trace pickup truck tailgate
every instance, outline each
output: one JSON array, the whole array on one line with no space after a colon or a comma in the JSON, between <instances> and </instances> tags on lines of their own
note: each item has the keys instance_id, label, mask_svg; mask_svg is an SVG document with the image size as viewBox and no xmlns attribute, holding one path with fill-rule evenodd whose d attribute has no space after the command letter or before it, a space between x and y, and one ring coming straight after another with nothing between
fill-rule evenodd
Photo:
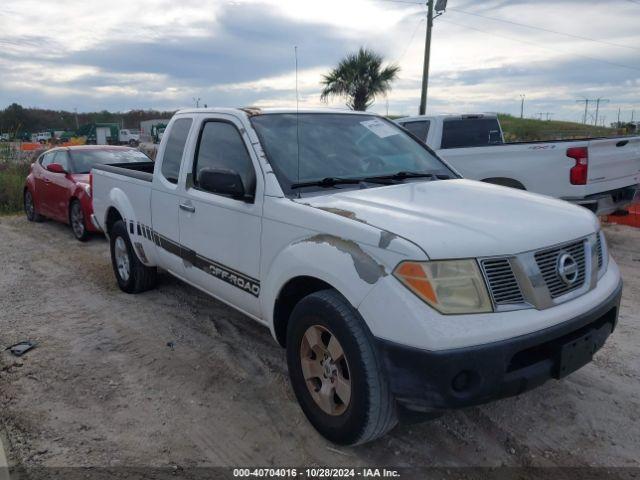
<instances>
[{"instance_id":1,"label":"pickup truck tailgate","mask_svg":"<svg viewBox=\"0 0 640 480\"><path fill-rule=\"evenodd\" d=\"M640 137L625 137L621 138L599 139L589 141L588 147L589 157L587 194L596 193L624 187L640 183Z\"/></svg>"}]
</instances>

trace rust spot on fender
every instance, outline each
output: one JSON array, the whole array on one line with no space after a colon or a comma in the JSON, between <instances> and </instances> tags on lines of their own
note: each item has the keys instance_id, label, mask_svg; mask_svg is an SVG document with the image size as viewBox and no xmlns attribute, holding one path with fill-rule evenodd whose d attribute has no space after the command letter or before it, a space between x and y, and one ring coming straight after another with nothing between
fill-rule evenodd
<instances>
[{"instance_id":1,"label":"rust spot on fender","mask_svg":"<svg viewBox=\"0 0 640 480\"><path fill-rule=\"evenodd\" d=\"M357 274L361 279L370 284L374 284L381 278L387 275L385 268L377 262L359 246L356 242L327 234L319 234L295 243L309 242L319 244L327 244L351 256Z\"/></svg>"},{"instance_id":2,"label":"rust spot on fender","mask_svg":"<svg viewBox=\"0 0 640 480\"><path fill-rule=\"evenodd\" d=\"M388 231L384 230L383 230L380 235L379 243L378 244L379 248L385 249L389 248L390 243L398 236Z\"/></svg>"},{"instance_id":3,"label":"rust spot on fender","mask_svg":"<svg viewBox=\"0 0 640 480\"><path fill-rule=\"evenodd\" d=\"M341 209L332 207L314 207L321 210L331 213L360 222L360 223L369 224L365 220L358 218L355 213L348 210Z\"/></svg>"}]
</instances>

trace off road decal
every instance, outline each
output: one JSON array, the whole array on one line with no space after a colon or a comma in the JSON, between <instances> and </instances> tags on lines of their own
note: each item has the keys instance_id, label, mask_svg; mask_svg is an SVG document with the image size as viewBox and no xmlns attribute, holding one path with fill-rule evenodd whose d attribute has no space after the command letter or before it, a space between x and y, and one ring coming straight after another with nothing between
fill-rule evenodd
<instances>
[{"instance_id":1,"label":"off road decal","mask_svg":"<svg viewBox=\"0 0 640 480\"><path fill-rule=\"evenodd\" d=\"M259 280L249 276L217 262L200 255L196 252L166 237L161 235L146 225L137 222L136 229L139 235L153 242L159 247L172 254L181 258L195 267L217 278L222 281L242 290L256 297L259 297L260 289L260 284ZM133 229L133 221L130 228Z\"/></svg>"}]
</instances>

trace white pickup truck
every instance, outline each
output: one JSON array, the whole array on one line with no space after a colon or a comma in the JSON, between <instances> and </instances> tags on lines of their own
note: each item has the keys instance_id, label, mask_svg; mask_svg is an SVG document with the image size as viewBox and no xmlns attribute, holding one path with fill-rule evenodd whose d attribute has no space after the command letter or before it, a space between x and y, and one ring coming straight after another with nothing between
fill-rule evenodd
<instances>
[{"instance_id":1,"label":"white pickup truck","mask_svg":"<svg viewBox=\"0 0 640 480\"><path fill-rule=\"evenodd\" d=\"M180 111L172 118L160 145L156 163L96 166L92 172L94 222L109 238L114 273L121 290L134 294L154 287L158 267L228 304L270 329L274 338L286 349L291 385L307 418L328 440L343 444L362 443L383 435L407 414L421 417L521 393L553 378L561 378L588 363L616 326L622 286L619 269L610 256L596 215L565 201L462 178L398 125L374 114L325 110L196 109Z\"/></svg>"},{"instance_id":2,"label":"white pickup truck","mask_svg":"<svg viewBox=\"0 0 640 480\"><path fill-rule=\"evenodd\" d=\"M598 215L610 214L625 207L632 202L640 184L640 136L611 138L504 143L503 134L499 120L495 114L473 114L469 115L444 115L407 117L396 120L401 125L424 142L466 178L474 179L556 197L587 207Z\"/></svg>"},{"instance_id":3,"label":"white pickup truck","mask_svg":"<svg viewBox=\"0 0 640 480\"><path fill-rule=\"evenodd\" d=\"M140 135L139 131L136 131L128 129L120 129L118 133L118 143L122 145L129 145L133 147L137 146L140 142Z\"/></svg>"}]
</instances>

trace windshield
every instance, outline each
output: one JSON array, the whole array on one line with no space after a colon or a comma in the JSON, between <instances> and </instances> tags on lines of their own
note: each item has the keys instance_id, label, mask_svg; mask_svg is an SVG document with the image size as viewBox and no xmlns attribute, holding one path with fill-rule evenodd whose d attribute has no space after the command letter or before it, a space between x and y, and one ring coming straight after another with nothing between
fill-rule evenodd
<instances>
[{"instance_id":1,"label":"windshield","mask_svg":"<svg viewBox=\"0 0 640 480\"><path fill-rule=\"evenodd\" d=\"M401 172L427 173L455 177L454 173L423 145L414 139L393 123L377 116L369 115L319 113L302 113L300 114L266 114L252 117L251 122L259 136L266 154L283 189L290 194L292 185L317 181L328 178L362 178L391 175ZM310 186L306 188L318 189L323 186Z\"/></svg>"},{"instance_id":2,"label":"windshield","mask_svg":"<svg viewBox=\"0 0 640 480\"><path fill-rule=\"evenodd\" d=\"M443 130L441 148L445 149L450 148L475 147L502 144L503 142L499 123L497 118L466 118L468 119L448 120L443 121Z\"/></svg>"},{"instance_id":3,"label":"windshield","mask_svg":"<svg viewBox=\"0 0 640 480\"><path fill-rule=\"evenodd\" d=\"M86 150L70 150L71 161L72 165L72 173L84 174L89 173L94 166L100 164L115 164L124 163L147 162L152 160L139 150L117 149L93 150Z\"/></svg>"}]
</instances>

